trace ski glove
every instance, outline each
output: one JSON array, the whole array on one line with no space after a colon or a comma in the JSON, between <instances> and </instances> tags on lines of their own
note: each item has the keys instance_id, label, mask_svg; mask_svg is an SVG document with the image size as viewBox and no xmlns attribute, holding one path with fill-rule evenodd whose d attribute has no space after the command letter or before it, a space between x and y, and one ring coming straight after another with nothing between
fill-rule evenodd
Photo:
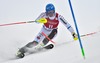
<instances>
[{"instance_id":1,"label":"ski glove","mask_svg":"<svg viewBox=\"0 0 100 63\"><path fill-rule=\"evenodd\" d=\"M76 33L72 33L73 38L74 40L78 40L77 34Z\"/></svg>"},{"instance_id":2,"label":"ski glove","mask_svg":"<svg viewBox=\"0 0 100 63\"><path fill-rule=\"evenodd\" d=\"M35 21L38 23L47 23L47 19L45 18L41 18Z\"/></svg>"}]
</instances>

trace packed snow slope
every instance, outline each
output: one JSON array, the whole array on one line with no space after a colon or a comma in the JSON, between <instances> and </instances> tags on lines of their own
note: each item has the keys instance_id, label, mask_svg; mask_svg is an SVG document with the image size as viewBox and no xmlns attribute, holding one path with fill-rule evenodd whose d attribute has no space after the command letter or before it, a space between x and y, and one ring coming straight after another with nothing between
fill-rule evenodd
<instances>
[{"instance_id":1,"label":"packed snow slope","mask_svg":"<svg viewBox=\"0 0 100 63\"><path fill-rule=\"evenodd\" d=\"M54 49L45 51L41 51L30 55L23 57L25 58L19 59L13 59L14 57L14 55L17 49L18 45L20 45L19 43L15 42L8 42L10 41L2 43L0 47L0 63L100 63L100 48L99 50L100 45L99 47L100 41L99 43L100 39L100 32L98 33L93 35L87 36L82 38L82 42L84 47L86 58L87 59L83 59L80 48L79 43L78 41L71 41L65 42L67 41L60 41L56 43L58 44L56 44Z\"/></svg>"}]
</instances>

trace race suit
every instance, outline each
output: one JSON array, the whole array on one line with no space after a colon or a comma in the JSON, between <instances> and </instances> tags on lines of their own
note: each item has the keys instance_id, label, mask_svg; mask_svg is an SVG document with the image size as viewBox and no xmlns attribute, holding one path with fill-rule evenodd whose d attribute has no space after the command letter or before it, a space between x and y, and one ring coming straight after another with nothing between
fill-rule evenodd
<instances>
[{"instance_id":1,"label":"race suit","mask_svg":"<svg viewBox=\"0 0 100 63\"><path fill-rule=\"evenodd\" d=\"M43 41L44 43L45 41L45 36L42 35L42 31L43 32L51 39L52 39L56 36L59 23L60 21L72 34L74 31L70 24L65 20L63 16L62 16L57 13L54 13L56 14L52 17L47 16L45 12L41 13L40 16L35 20L39 20L41 18L46 18L47 19L47 23L43 24L41 31L40 31L34 40L34 41L39 42Z\"/></svg>"}]
</instances>

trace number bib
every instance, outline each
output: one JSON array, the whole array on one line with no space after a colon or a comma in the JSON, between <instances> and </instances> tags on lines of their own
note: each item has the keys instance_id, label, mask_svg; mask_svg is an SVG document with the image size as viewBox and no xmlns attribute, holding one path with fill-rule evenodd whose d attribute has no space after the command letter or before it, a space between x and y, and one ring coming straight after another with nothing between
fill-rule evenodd
<instances>
[{"instance_id":1,"label":"number bib","mask_svg":"<svg viewBox=\"0 0 100 63\"><path fill-rule=\"evenodd\" d=\"M58 18L58 14L56 12L56 17L52 20L48 19L50 18L45 18L47 19L47 23L44 24L45 27L46 25L46 27L51 29L56 28L57 28L57 27L59 23Z\"/></svg>"}]
</instances>

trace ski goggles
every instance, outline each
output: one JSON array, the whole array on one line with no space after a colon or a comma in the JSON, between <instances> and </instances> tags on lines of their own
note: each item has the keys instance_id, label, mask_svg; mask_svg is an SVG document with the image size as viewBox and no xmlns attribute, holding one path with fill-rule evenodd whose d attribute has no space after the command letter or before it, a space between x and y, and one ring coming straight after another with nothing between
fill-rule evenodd
<instances>
[{"instance_id":1,"label":"ski goggles","mask_svg":"<svg viewBox=\"0 0 100 63\"><path fill-rule=\"evenodd\" d=\"M46 12L48 14L54 14L56 12L53 10Z\"/></svg>"}]
</instances>

